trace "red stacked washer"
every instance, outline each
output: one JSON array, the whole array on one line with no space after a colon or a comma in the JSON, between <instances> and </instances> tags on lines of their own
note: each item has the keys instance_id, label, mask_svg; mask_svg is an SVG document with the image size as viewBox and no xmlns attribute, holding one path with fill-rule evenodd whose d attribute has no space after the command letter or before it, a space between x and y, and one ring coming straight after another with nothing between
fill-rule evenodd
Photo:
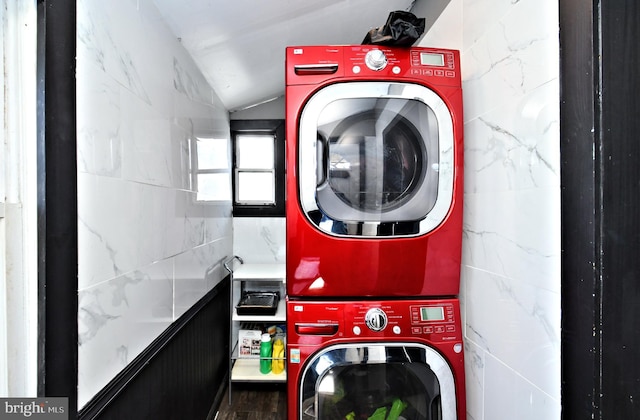
<instances>
[{"instance_id":1,"label":"red stacked washer","mask_svg":"<svg viewBox=\"0 0 640 420\"><path fill-rule=\"evenodd\" d=\"M462 96L458 51L443 49L360 46L304 46L287 48L286 77L287 198L287 262L289 419L367 418L385 412L382 418L427 419L465 418L462 336L458 301L462 228L463 161ZM341 374L308 375L321 369L316 365L328 359ZM404 386L396 382L399 377L406 378ZM444 367L438 371L430 368L431 364Z\"/></svg>"}]
</instances>

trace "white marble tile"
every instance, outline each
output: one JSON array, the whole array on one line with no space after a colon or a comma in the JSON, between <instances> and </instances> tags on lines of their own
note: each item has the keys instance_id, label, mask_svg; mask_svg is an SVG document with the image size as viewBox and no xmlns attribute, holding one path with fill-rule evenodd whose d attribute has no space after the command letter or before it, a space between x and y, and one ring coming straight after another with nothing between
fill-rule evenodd
<instances>
[{"instance_id":1,"label":"white marble tile","mask_svg":"<svg viewBox=\"0 0 640 420\"><path fill-rule=\"evenodd\" d=\"M173 83L176 91L183 94L190 99L197 102L206 103L212 103L212 98L214 94L212 89L201 75L188 70L181 63L179 59L173 59Z\"/></svg>"},{"instance_id":2,"label":"white marble tile","mask_svg":"<svg viewBox=\"0 0 640 420\"><path fill-rule=\"evenodd\" d=\"M543 419L548 420L561 418L561 406L559 398L554 398L545 393L495 358L487 355L485 370L486 383L484 388L485 400L484 419L501 420L536 420Z\"/></svg>"},{"instance_id":3,"label":"white marble tile","mask_svg":"<svg viewBox=\"0 0 640 420\"><path fill-rule=\"evenodd\" d=\"M448 4L434 23L423 36L420 40L419 45L423 47L444 48L458 50L462 50L463 27L460 23L460 16L463 15L463 0L450 0Z\"/></svg>"},{"instance_id":4,"label":"white marble tile","mask_svg":"<svg viewBox=\"0 0 640 420\"><path fill-rule=\"evenodd\" d=\"M79 245L79 285L81 289L120 275L159 260L176 253L174 249L163 250L172 244L175 237L167 236L168 228L173 220L170 215L175 206L168 206L167 203L174 204L176 192L170 190L108 178L79 174L78 191ZM177 239L182 240L181 234Z\"/></svg>"},{"instance_id":5,"label":"white marble tile","mask_svg":"<svg viewBox=\"0 0 640 420\"><path fill-rule=\"evenodd\" d=\"M172 264L168 261L154 264L123 275L79 292L79 316L78 320L79 346L78 362L79 374L79 406L83 405L155 339L172 321L173 287L172 277L173 273Z\"/></svg>"},{"instance_id":6,"label":"white marble tile","mask_svg":"<svg viewBox=\"0 0 640 420\"><path fill-rule=\"evenodd\" d=\"M227 112L191 59L159 16L152 1L115 0L108 3L82 0L78 4L78 148L79 161L78 188L79 292L80 302L79 331L81 339L79 354L79 407L84 404L176 319L227 275L218 262L232 253L232 231L231 202L199 202L193 188L190 143L197 136L212 136L229 140L229 121Z\"/></svg>"},{"instance_id":7,"label":"white marble tile","mask_svg":"<svg viewBox=\"0 0 640 420\"><path fill-rule=\"evenodd\" d=\"M165 204L167 212L166 216L167 221L164 227L166 235L164 239L167 247L167 255L175 255L204 244L204 240L206 231L205 224L205 218L209 216L204 206L198 205L195 193L183 191L175 191L171 201L165 201L164 197L159 197L158 205Z\"/></svg>"},{"instance_id":8,"label":"white marble tile","mask_svg":"<svg viewBox=\"0 0 640 420\"><path fill-rule=\"evenodd\" d=\"M459 297L463 330L465 370L466 404L467 420L482 419L483 406L484 368L484 361L485 351L472 341L468 339L467 330L468 329L467 322L468 317L467 312L467 305L466 282L470 280L472 272L468 267L462 267L461 272L461 280Z\"/></svg>"},{"instance_id":9,"label":"white marble tile","mask_svg":"<svg viewBox=\"0 0 640 420\"><path fill-rule=\"evenodd\" d=\"M121 117L120 110L120 85L110 78L99 68L87 60L79 59L77 66L77 78L78 164L78 171L93 173L105 176L120 177L122 166L122 146L120 128Z\"/></svg>"},{"instance_id":10,"label":"white marble tile","mask_svg":"<svg viewBox=\"0 0 640 420\"><path fill-rule=\"evenodd\" d=\"M99 67L116 79L119 83L139 97L149 103L149 96L145 89L142 76L136 66L135 58L129 49L136 42L131 42L132 39L140 40L144 34L133 32L136 28L136 15L135 10L129 2L118 0L107 3L84 0L78 2L78 31L79 57L85 56Z\"/></svg>"},{"instance_id":11,"label":"white marble tile","mask_svg":"<svg viewBox=\"0 0 640 420\"><path fill-rule=\"evenodd\" d=\"M549 0L463 0L463 51L462 56L465 129L465 185L463 259L461 300L464 311L468 414L473 419L560 419L560 274L559 87L559 56L557 3Z\"/></svg>"},{"instance_id":12,"label":"white marble tile","mask_svg":"<svg viewBox=\"0 0 640 420\"><path fill-rule=\"evenodd\" d=\"M172 149L176 154L170 158L171 166L171 184L174 188L193 191L194 189L194 171L191 154L192 140L193 136L191 131L184 130L183 128L176 124L174 119L170 124L170 134L172 145Z\"/></svg>"},{"instance_id":13,"label":"white marble tile","mask_svg":"<svg viewBox=\"0 0 640 420\"><path fill-rule=\"evenodd\" d=\"M535 189L515 192L491 192L484 194L465 194L463 229L463 248L462 255L463 265L476 268L537 287L560 293L560 246L559 189Z\"/></svg>"},{"instance_id":14,"label":"white marble tile","mask_svg":"<svg viewBox=\"0 0 640 420\"><path fill-rule=\"evenodd\" d=\"M216 203L214 204L203 204L206 208L207 216L204 220L204 239L203 243L209 243L223 237L233 241L233 228L232 209L230 203ZM232 251L231 245L229 245L228 252Z\"/></svg>"},{"instance_id":15,"label":"white marble tile","mask_svg":"<svg viewBox=\"0 0 640 420\"><path fill-rule=\"evenodd\" d=\"M137 238L134 226L138 226L138 222L132 216L139 207L140 191L132 188L125 188L127 185L118 180L79 173L78 178L78 230L79 252L79 290L87 288L132 270L137 266L137 257L134 252L137 242L132 238Z\"/></svg>"},{"instance_id":16,"label":"white marble tile","mask_svg":"<svg viewBox=\"0 0 640 420\"><path fill-rule=\"evenodd\" d=\"M175 293L174 304L174 320L182 315L216 285L228 274L223 266L224 261L230 258L231 238L230 236L209 244L198 247L179 255L174 258L174 268L175 278L174 289Z\"/></svg>"},{"instance_id":17,"label":"white marble tile","mask_svg":"<svg viewBox=\"0 0 640 420\"><path fill-rule=\"evenodd\" d=\"M554 398L560 399L560 294L538 288L493 274L476 270L467 276L465 293L472 298L465 301L467 314L466 333L467 339L492 356L496 358L533 384ZM485 382L484 387L486 391L490 384ZM489 373L485 373L485 381L490 377Z\"/></svg>"},{"instance_id":18,"label":"white marble tile","mask_svg":"<svg viewBox=\"0 0 640 420\"><path fill-rule=\"evenodd\" d=\"M234 219L234 254L240 256L245 262L254 263L284 263L286 256L286 235L285 218L238 217Z\"/></svg>"},{"instance_id":19,"label":"white marble tile","mask_svg":"<svg viewBox=\"0 0 640 420\"><path fill-rule=\"evenodd\" d=\"M153 109L126 92L123 92L123 100L122 109L124 114L131 117L122 122L121 129L123 140L123 177L129 180L160 186L172 187L174 176L172 171L175 160L181 162L181 153L184 149L178 141L173 142L171 136L171 125L169 120L156 113Z\"/></svg>"},{"instance_id":20,"label":"white marble tile","mask_svg":"<svg viewBox=\"0 0 640 420\"><path fill-rule=\"evenodd\" d=\"M467 420L482 419L484 403L483 399L484 375L484 358L485 352L471 341L465 341L465 375Z\"/></svg>"},{"instance_id":21,"label":"white marble tile","mask_svg":"<svg viewBox=\"0 0 640 420\"><path fill-rule=\"evenodd\" d=\"M504 16L516 6L520 0L463 0L463 5L464 13L461 14L462 18L462 25L464 29L463 49L466 50L473 46L473 44L495 25L502 20ZM549 0L543 0L539 3Z\"/></svg>"},{"instance_id":22,"label":"white marble tile","mask_svg":"<svg viewBox=\"0 0 640 420\"><path fill-rule=\"evenodd\" d=\"M223 237L232 237L232 228L230 204L223 205L200 204L195 201L195 193L167 189L84 174L80 174L78 183L79 243L81 251L79 263L79 280L81 289L145 265L173 256Z\"/></svg>"},{"instance_id":23,"label":"white marble tile","mask_svg":"<svg viewBox=\"0 0 640 420\"><path fill-rule=\"evenodd\" d=\"M465 50L462 59L463 63L464 119L468 121L496 108L513 102L526 93L558 77L559 73L559 54L557 4L546 1L542 3L530 0L518 2L499 24L490 27L469 50Z\"/></svg>"},{"instance_id":24,"label":"white marble tile","mask_svg":"<svg viewBox=\"0 0 640 420\"><path fill-rule=\"evenodd\" d=\"M495 190L513 190L539 188L559 187L560 183L559 112L559 81L555 79L514 101L470 121L465 124L465 193L477 193Z\"/></svg>"},{"instance_id":25,"label":"white marble tile","mask_svg":"<svg viewBox=\"0 0 640 420\"><path fill-rule=\"evenodd\" d=\"M147 346L161 332L221 281L227 274L221 264L230 253L232 237L228 236L212 243L189 251L177 256L101 283L95 286L81 290L79 297L80 373L80 389L87 395L101 388Z\"/></svg>"}]
</instances>

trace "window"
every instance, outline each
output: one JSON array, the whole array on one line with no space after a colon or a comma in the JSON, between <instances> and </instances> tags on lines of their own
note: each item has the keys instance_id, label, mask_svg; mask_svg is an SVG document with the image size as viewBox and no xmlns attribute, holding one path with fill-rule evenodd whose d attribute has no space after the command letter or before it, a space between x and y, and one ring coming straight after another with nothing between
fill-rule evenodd
<instances>
[{"instance_id":1,"label":"window","mask_svg":"<svg viewBox=\"0 0 640 420\"><path fill-rule=\"evenodd\" d=\"M233 149L233 200L234 216L285 216L284 201L284 120L233 120L231 124L231 129Z\"/></svg>"},{"instance_id":2,"label":"window","mask_svg":"<svg viewBox=\"0 0 640 420\"><path fill-rule=\"evenodd\" d=\"M192 159L192 163L196 168L193 188L197 191L196 201L230 201L231 197L231 184L229 178L229 159L228 142L226 138L196 138L195 142L195 150L191 151L194 156Z\"/></svg>"},{"instance_id":3,"label":"window","mask_svg":"<svg viewBox=\"0 0 640 420\"><path fill-rule=\"evenodd\" d=\"M264 134L238 134L235 138L236 165L235 169L236 179L235 202L241 205L255 204L260 205L275 205L275 136L269 133Z\"/></svg>"}]
</instances>

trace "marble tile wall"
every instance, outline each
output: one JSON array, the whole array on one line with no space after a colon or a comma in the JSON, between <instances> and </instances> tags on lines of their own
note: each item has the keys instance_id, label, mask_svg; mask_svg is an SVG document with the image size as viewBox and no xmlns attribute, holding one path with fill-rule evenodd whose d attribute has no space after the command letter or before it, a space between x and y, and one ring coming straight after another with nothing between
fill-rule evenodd
<instances>
[{"instance_id":1,"label":"marble tile wall","mask_svg":"<svg viewBox=\"0 0 640 420\"><path fill-rule=\"evenodd\" d=\"M112 0L108 2L80 0L78 6L77 45L79 269L79 409L83 406L173 322L227 275L220 262L232 253L232 225L230 197L215 201L197 201L193 173L196 138L219 138L229 140L228 114L189 56L166 26L150 0Z\"/></svg>"},{"instance_id":2,"label":"marble tile wall","mask_svg":"<svg viewBox=\"0 0 640 420\"><path fill-rule=\"evenodd\" d=\"M465 135L465 189L463 255L461 299L465 322L468 419L473 420L560 419L560 190L559 121L559 36L557 2L549 0L453 0L420 44L461 49L463 79Z\"/></svg>"},{"instance_id":3,"label":"marble tile wall","mask_svg":"<svg viewBox=\"0 0 640 420\"><path fill-rule=\"evenodd\" d=\"M286 223L284 217L236 217L233 222L234 229L233 236L234 240L233 243L234 255L238 255L243 259L245 263L286 263Z\"/></svg>"}]
</instances>

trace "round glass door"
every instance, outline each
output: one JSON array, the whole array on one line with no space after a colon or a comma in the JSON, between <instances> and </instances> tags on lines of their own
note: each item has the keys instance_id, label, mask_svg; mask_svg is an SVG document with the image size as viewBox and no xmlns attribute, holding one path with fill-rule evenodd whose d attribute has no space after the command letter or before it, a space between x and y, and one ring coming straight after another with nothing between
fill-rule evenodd
<instances>
[{"instance_id":1,"label":"round glass door","mask_svg":"<svg viewBox=\"0 0 640 420\"><path fill-rule=\"evenodd\" d=\"M337 346L323 351L312 359L303 372L300 394L300 418L322 420L398 419L407 420L452 420L456 418L456 405L453 375L445 360L431 348L417 344L407 345L388 344L363 346L349 345Z\"/></svg>"},{"instance_id":2,"label":"round glass door","mask_svg":"<svg viewBox=\"0 0 640 420\"><path fill-rule=\"evenodd\" d=\"M322 158L320 181L317 189L319 205L329 217L340 218L341 207L332 206L332 201L324 191L329 190L329 194L336 196L342 204L361 212L377 215L400 206L418 192L420 185L423 181L428 163L428 157L424 142L416 128L407 118L400 118L386 110L373 109L347 117L335 128L327 127L328 134L325 141L324 127L319 127L319 138L328 149L328 156ZM352 99L335 101L332 105L342 107L341 102L350 102L351 106L358 107L358 103L365 100ZM431 189L429 201L425 206L432 206L435 198L435 189ZM406 107L417 106L413 101L397 100L404 102ZM433 153L432 159L437 163L437 154ZM331 112L331 107L327 107L324 112ZM326 158L328 165L323 162Z\"/></svg>"},{"instance_id":3,"label":"round glass door","mask_svg":"<svg viewBox=\"0 0 640 420\"><path fill-rule=\"evenodd\" d=\"M453 134L451 117L445 104L435 93L423 86L402 83L361 82L331 85L322 89L309 100L301 117L299 140L299 175L301 204L308 217L320 230L336 235L375 236L419 235L434 229L446 216L452 200L453 178Z\"/></svg>"}]
</instances>

